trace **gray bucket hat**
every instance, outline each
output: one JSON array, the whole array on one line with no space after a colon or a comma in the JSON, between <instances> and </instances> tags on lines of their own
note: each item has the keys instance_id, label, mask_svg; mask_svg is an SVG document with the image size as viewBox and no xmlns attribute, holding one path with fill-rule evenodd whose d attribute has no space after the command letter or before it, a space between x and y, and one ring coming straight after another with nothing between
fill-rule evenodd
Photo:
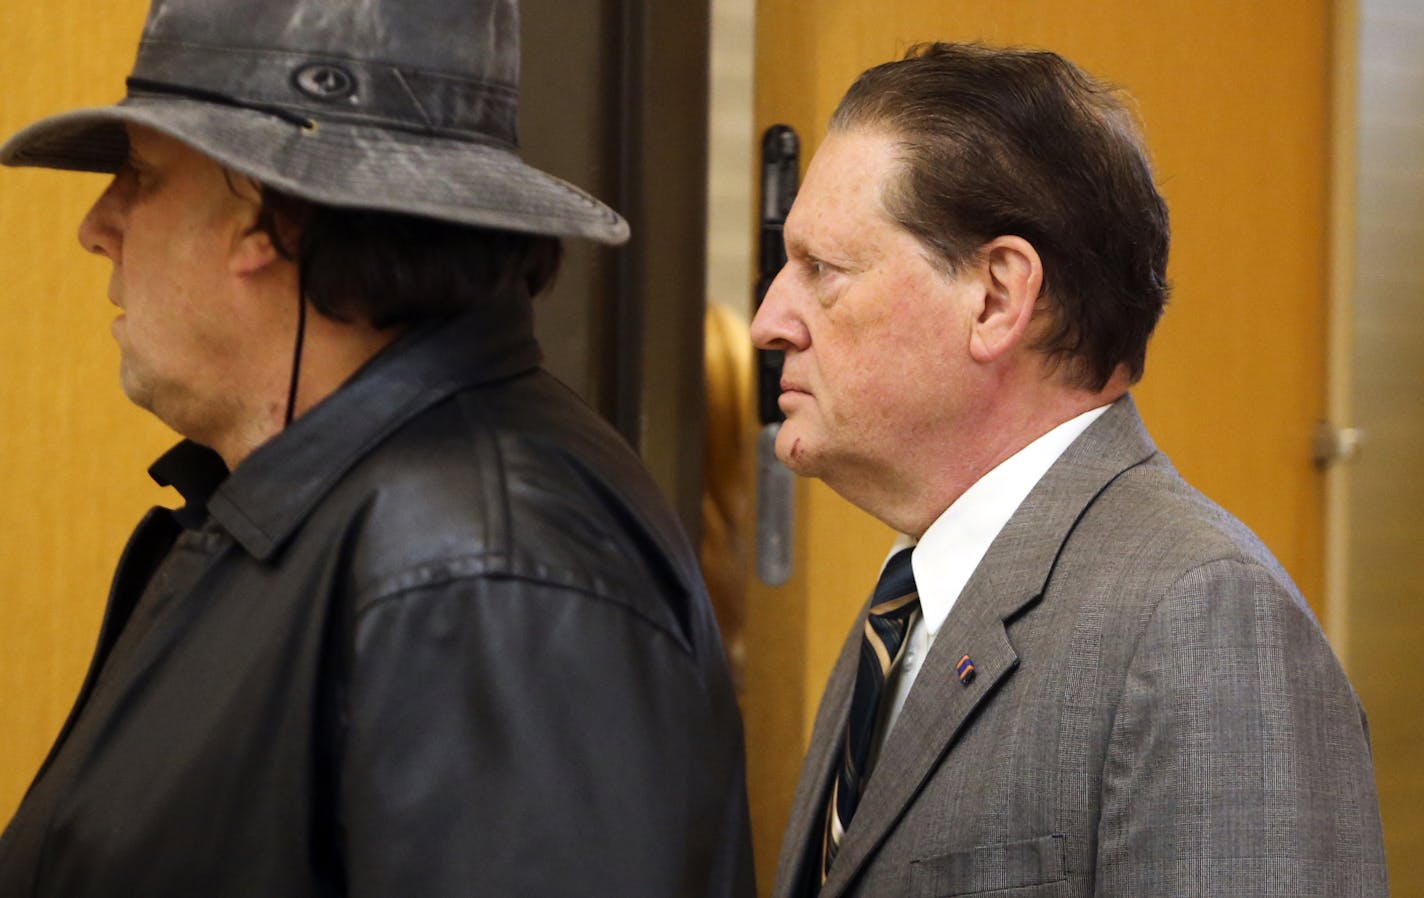
<instances>
[{"instance_id":1,"label":"gray bucket hat","mask_svg":"<svg viewBox=\"0 0 1424 898\"><path fill-rule=\"evenodd\" d=\"M0 163L113 173L128 154L125 124L142 125L177 138L228 167L282 191L325 205L397 212L492 228L620 243L628 237L628 225L616 212L572 185L525 164L516 151L520 28L516 0L153 0L125 98L116 105L74 111L46 118L18 132L0 147Z\"/></svg>"}]
</instances>

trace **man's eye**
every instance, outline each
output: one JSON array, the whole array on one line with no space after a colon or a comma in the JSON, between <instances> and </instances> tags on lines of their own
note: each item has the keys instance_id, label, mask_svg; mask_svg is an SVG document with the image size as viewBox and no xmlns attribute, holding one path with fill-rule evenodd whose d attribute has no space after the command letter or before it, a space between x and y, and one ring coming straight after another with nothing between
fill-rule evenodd
<instances>
[{"instance_id":1,"label":"man's eye","mask_svg":"<svg viewBox=\"0 0 1424 898\"><path fill-rule=\"evenodd\" d=\"M149 184L152 180L152 173L145 167L134 163L130 160L125 162L120 168L118 174L130 184L141 187Z\"/></svg>"}]
</instances>

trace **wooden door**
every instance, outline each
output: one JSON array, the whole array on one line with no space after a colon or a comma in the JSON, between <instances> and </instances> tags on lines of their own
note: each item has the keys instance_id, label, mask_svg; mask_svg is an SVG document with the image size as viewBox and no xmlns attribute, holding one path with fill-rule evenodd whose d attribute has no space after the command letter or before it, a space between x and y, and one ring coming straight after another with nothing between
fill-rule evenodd
<instances>
[{"instance_id":1,"label":"wooden door","mask_svg":"<svg viewBox=\"0 0 1424 898\"><path fill-rule=\"evenodd\" d=\"M1323 481L1312 463L1312 433L1324 410L1331 4L1322 0L1201 0L1191 3L1143 3L1132 0L882 0L878 2L761 0L758 15L755 113L758 132L775 122L789 123L801 133L806 160L820 141L834 104L857 74L872 65L901 56L911 43L941 39L1038 46L1055 50L1135 95L1155 162L1158 182L1171 208L1173 299L1149 351L1146 377L1134 392L1153 436L1191 482L1240 516L1272 547L1316 609L1322 609ZM753 586L748 605L745 709L759 878L764 893L769 887L781 831L821 686L892 537L887 530L816 483L802 485L797 575L781 590Z\"/></svg>"}]
</instances>

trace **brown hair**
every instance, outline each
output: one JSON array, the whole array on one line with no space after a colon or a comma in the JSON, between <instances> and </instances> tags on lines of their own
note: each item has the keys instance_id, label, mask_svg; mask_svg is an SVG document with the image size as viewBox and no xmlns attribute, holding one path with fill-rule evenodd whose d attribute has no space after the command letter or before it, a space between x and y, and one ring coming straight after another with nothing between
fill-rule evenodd
<instances>
[{"instance_id":1,"label":"brown hair","mask_svg":"<svg viewBox=\"0 0 1424 898\"><path fill-rule=\"evenodd\" d=\"M912 47L904 59L868 69L851 87L832 116L831 130L882 129L897 137L904 165L882 196L888 213L953 271L997 235L1016 235L1030 242L1042 258L1049 324L1037 345L1079 385L1100 390L1122 364L1135 382L1143 374L1147 342L1167 300L1168 211L1153 182L1149 161L1136 122L1118 93L1053 52L989 48L974 44L935 43Z\"/></svg>"},{"instance_id":2,"label":"brown hair","mask_svg":"<svg viewBox=\"0 0 1424 898\"><path fill-rule=\"evenodd\" d=\"M552 281L561 261L562 249L558 238L460 225L427 218L372 210L336 208L312 203L263 186L258 227L269 235L280 253L297 262L304 296L322 315L338 320L360 319L379 329L462 312L518 286L529 296L537 295ZM296 234L295 245L286 235Z\"/></svg>"}]
</instances>

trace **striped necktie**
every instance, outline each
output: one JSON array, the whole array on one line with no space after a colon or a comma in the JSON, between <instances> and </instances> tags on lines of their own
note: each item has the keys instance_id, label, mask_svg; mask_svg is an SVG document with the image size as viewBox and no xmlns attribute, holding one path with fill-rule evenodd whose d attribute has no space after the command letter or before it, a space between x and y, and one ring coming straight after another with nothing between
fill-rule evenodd
<instances>
[{"instance_id":1,"label":"striped necktie","mask_svg":"<svg viewBox=\"0 0 1424 898\"><path fill-rule=\"evenodd\" d=\"M819 881L824 882L849 822L857 807L867 770L866 766L879 718L886 678L899 660L905 646L908 632L920 610L911 563L912 547L898 551L888 562L876 586L864 628L858 668L839 768L831 789L820 852Z\"/></svg>"}]
</instances>

